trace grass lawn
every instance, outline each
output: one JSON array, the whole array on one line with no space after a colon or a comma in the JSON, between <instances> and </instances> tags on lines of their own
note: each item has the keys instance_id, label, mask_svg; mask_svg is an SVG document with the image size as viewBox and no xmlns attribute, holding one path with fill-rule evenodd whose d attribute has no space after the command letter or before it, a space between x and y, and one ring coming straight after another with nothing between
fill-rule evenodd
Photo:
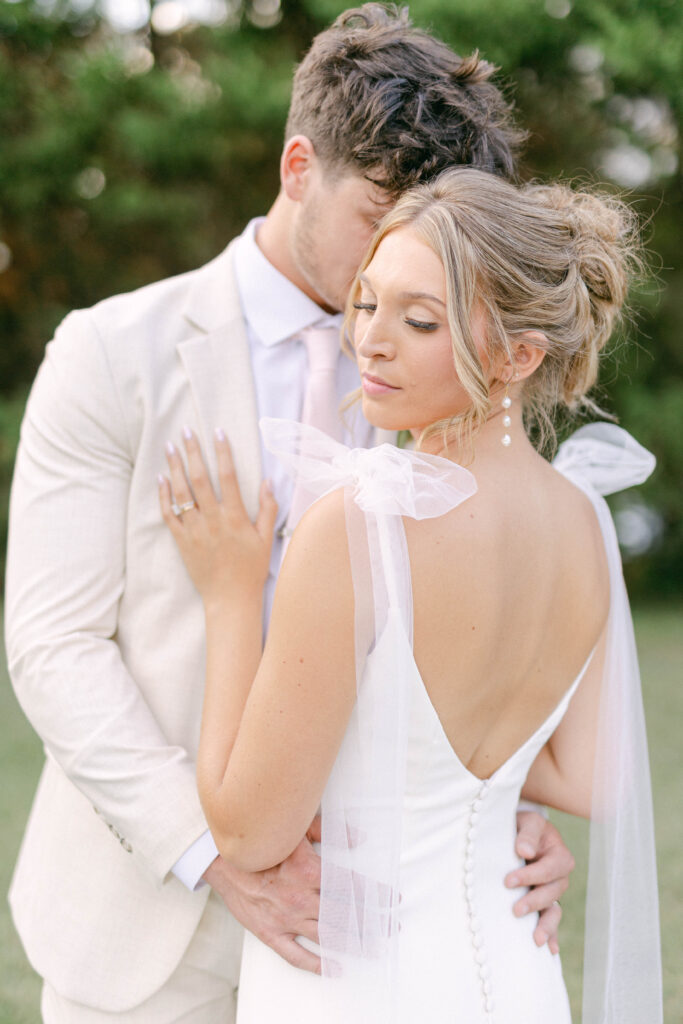
<instances>
[{"instance_id":1,"label":"grass lawn","mask_svg":"<svg viewBox=\"0 0 683 1024\"><path fill-rule=\"evenodd\" d=\"M634 617L642 675L653 784L659 882L664 984L664 1019L667 1024L683 1024L683 959L682 954L683 914L683 744L679 735L683 718L683 608L673 607L637 609ZM573 1020L580 1023L583 916L586 880L588 828L586 822L554 812L552 817L575 856L577 863L570 890L563 899L563 917L560 940L564 972L572 1002Z\"/></svg>"},{"instance_id":2,"label":"grass lawn","mask_svg":"<svg viewBox=\"0 0 683 1024\"><path fill-rule=\"evenodd\" d=\"M681 781L683 777L683 745L679 736L683 717L683 609L674 606L639 610L636 616L636 628L642 668L654 788L660 886L664 973L665 1021L669 1024L683 1022L683 973L681 959L681 912L683 908L683 817L681 805ZM6 893L42 759L41 747L17 705L6 677L3 652L0 648L0 776L4 782L0 790L0 890ZM39 982L25 960L4 899L0 905L0 1024L39 1024ZM555 819L579 863L570 891L563 900L564 916L560 939L565 973L577 1024L580 1019L580 985L582 934L582 904L585 891L585 854L587 831L584 823L559 814Z\"/></svg>"}]
</instances>

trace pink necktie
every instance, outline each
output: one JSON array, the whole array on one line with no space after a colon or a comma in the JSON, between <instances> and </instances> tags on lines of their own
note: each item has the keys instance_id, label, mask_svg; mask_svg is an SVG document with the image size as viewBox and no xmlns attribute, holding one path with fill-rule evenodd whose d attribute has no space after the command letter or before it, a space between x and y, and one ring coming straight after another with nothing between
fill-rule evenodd
<instances>
[{"instance_id":1,"label":"pink necktie","mask_svg":"<svg viewBox=\"0 0 683 1024\"><path fill-rule=\"evenodd\" d=\"M307 351L308 363L308 373L301 418L301 422L324 431L334 439L341 440L341 425L339 416L336 380L340 346L340 332L338 326L330 327L310 327L303 330L301 336Z\"/></svg>"},{"instance_id":2,"label":"pink necktie","mask_svg":"<svg viewBox=\"0 0 683 1024\"><path fill-rule=\"evenodd\" d=\"M342 440L342 427L338 407L339 403L336 384L337 369L340 349L340 332L338 327L307 327L300 334L306 348L308 359L308 373L302 411L301 422L320 429L336 440ZM297 479L294 488L285 531L285 543L283 547L283 557L290 536L300 519L311 503L312 497Z\"/></svg>"}]
</instances>

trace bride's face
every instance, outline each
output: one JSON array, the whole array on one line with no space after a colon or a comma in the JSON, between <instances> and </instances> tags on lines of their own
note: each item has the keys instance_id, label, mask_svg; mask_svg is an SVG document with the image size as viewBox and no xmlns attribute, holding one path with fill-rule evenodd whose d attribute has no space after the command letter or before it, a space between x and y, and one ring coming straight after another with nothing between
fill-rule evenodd
<instances>
[{"instance_id":1,"label":"bride's face","mask_svg":"<svg viewBox=\"0 0 683 1024\"><path fill-rule=\"evenodd\" d=\"M354 345L362 383L362 411L370 424L390 430L409 429L417 433L437 421L464 412L471 403L456 374L446 313L446 281L444 268L438 256L410 227L397 229L385 236L361 277L361 288L356 300L357 317L354 335ZM483 324L474 317L473 334L485 366Z\"/></svg>"}]
</instances>

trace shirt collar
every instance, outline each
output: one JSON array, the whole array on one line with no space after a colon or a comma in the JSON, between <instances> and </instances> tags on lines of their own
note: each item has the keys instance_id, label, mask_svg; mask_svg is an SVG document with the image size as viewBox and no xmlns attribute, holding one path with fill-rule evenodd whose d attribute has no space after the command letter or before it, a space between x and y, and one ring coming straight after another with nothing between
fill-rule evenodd
<instances>
[{"instance_id":1,"label":"shirt collar","mask_svg":"<svg viewBox=\"0 0 683 1024\"><path fill-rule=\"evenodd\" d=\"M237 286L244 315L255 337L264 345L271 346L297 335L305 328L314 324L322 326L341 325L341 314L331 315L321 308L269 262L256 243L255 232L265 218L256 218L251 220L237 241L234 263Z\"/></svg>"}]
</instances>

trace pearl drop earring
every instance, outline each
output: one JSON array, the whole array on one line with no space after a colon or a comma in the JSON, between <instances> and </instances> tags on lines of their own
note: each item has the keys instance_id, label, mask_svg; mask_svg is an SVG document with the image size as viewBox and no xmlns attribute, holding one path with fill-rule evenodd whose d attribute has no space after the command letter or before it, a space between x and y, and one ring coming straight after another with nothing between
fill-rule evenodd
<instances>
[{"instance_id":1,"label":"pearl drop earring","mask_svg":"<svg viewBox=\"0 0 683 1024\"><path fill-rule=\"evenodd\" d=\"M512 401L509 395L509 387L510 381L508 381L505 386L505 394L502 403L502 408L506 411L503 417L503 426L508 429L512 424L511 418L507 412L512 405ZM508 447L511 443L511 435L506 431L501 439L503 446Z\"/></svg>"}]
</instances>

